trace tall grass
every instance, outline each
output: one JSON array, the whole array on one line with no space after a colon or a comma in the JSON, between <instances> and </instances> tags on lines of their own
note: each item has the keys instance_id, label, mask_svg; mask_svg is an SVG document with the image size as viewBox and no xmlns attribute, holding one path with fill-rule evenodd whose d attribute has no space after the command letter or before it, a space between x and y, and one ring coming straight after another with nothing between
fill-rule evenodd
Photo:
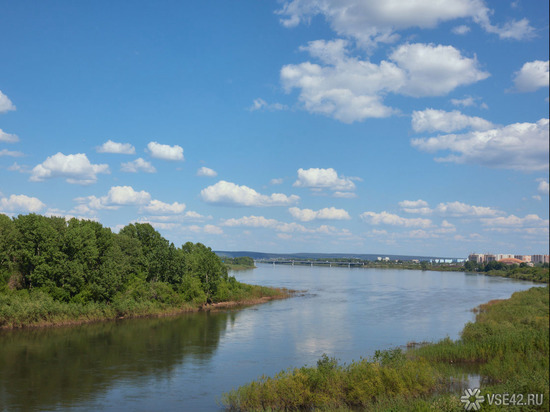
<instances>
[{"instance_id":1,"label":"tall grass","mask_svg":"<svg viewBox=\"0 0 550 412\"><path fill-rule=\"evenodd\" d=\"M263 377L223 395L222 400L229 410L250 411L293 410L376 410L387 411L414 410L464 410L458 393L448 393L451 382L464 377L461 366L465 363L477 366L482 378L484 393L509 393L524 394L526 399L529 393L543 394L544 402L543 406L533 406L533 410L548 410L549 402L549 288L545 287L514 293L510 299L502 301L493 301L479 307L475 323L467 323L458 341L447 339L403 352L399 349L377 352L372 359L365 359L346 365L339 365L337 361L325 355L319 360L316 367L305 367L286 370L273 377Z\"/></svg>"}]
</instances>

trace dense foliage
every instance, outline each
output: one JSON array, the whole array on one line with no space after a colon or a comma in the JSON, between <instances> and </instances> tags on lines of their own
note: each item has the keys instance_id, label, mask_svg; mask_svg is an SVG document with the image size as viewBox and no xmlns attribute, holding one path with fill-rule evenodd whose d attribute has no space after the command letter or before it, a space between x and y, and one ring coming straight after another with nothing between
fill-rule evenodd
<instances>
[{"instance_id":1,"label":"dense foliage","mask_svg":"<svg viewBox=\"0 0 550 412\"><path fill-rule=\"evenodd\" d=\"M247 256L235 257L234 258L223 256L221 258L224 264L230 269L234 270L255 268L255 264L252 258Z\"/></svg>"},{"instance_id":2,"label":"dense foliage","mask_svg":"<svg viewBox=\"0 0 550 412\"><path fill-rule=\"evenodd\" d=\"M466 364L469 370L475 369L482 377L482 394L520 394L527 400L529 394L537 394L539 402L520 410L549 410L549 288L545 287L514 293L509 300L493 301L479 308L475 323L467 323L458 341L448 339L404 352L399 348L386 351L378 351L372 359L365 359L342 366L334 359L323 356L318 362L317 367L302 367L280 372L274 377L264 377L225 394L222 400L229 409L244 411L291 410L412 410L436 410L459 411L464 410L464 405L460 401L462 390L450 384L462 378ZM486 404L482 404L482 410L502 410Z\"/></svg>"},{"instance_id":3,"label":"dense foliage","mask_svg":"<svg viewBox=\"0 0 550 412\"><path fill-rule=\"evenodd\" d=\"M19 326L47 320L53 322L75 319L99 319L119 316L158 313L171 308L194 307L209 303L269 295L270 291L237 282L234 277L228 275L226 267L215 253L202 244L188 242L178 248L164 238L149 224L129 224L116 234L96 221L41 216L36 214L23 215L13 218L0 214L0 326Z\"/></svg>"}]
</instances>

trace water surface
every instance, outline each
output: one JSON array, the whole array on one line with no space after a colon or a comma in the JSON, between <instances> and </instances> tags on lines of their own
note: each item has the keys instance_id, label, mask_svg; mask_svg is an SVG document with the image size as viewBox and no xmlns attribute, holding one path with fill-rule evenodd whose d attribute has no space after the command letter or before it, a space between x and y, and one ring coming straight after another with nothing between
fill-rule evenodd
<instances>
[{"instance_id":1,"label":"water surface","mask_svg":"<svg viewBox=\"0 0 550 412\"><path fill-rule=\"evenodd\" d=\"M0 410L34 410L117 411L123 409L135 411L220 411L217 401L221 394L262 375L270 375L292 366L313 365L324 352L345 362L373 355L375 350L405 345L409 342L436 341L447 336L456 340L465 323L474 319L473 308L489 300L507 298L514 292L532 287L533 283L464 273L378 269L313 267L260 264L255 270L234 273L238 280L250 283L291 288L306 291L297 297L242 309L208 313L201 312L165 318L127 320L70 327L0 332Z\"/></svg>"}]
</instances>

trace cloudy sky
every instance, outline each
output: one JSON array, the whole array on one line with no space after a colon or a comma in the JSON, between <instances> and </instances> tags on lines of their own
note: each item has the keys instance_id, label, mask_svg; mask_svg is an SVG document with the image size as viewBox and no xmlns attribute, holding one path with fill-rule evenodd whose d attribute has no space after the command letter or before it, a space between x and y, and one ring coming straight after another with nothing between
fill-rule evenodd
<instances>
[{"instance_id":1,"label":"cloudy sky","mask_svg":"<svg viewBox=\"0 0 550 412\"><path fill-rule=\"evenodd\" d=\"M131 222L149 222L174 243L202 242L216 250L249 250L269 252L335 252L426 255L462 257L471 252L520 253L548 253L549 197L549 54L548 1L423 0L295 0L82 2L62 1L0 1L0 212L13 216L30 212L98 220L115 231Z\"/></svg>"}]
</instances>

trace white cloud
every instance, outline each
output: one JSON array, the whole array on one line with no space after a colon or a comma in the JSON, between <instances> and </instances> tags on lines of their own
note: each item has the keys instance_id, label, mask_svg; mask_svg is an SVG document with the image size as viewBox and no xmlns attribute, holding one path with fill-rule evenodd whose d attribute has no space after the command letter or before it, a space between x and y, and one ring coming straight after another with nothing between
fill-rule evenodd
<instances>
[{"instance_id":1,"label":"white cloud","mask_svg":"<svg viewBox=\"0 0 550 412\"><path fill-rule=\"evenodd\" d=\"M121 206L136 205L143 205L148 203L151 201L151 197L149 193L145 191L136 191L130 186L112 186L107 195L100 197L92 196L76 198L75 200L79 203L84 204L90 209L106 209L113 210L117 209Z\"/></svg>"},{"instance_id":2,"label":"white cloud","mask_svg":"<svg viewBox=\"0 0 550 412\"><path fill-rule=\"evenodd\" d=\"M182 214L186 207L184 203L173 202L172 204L165 203L161 201L157 200L151 200L147 205L142 207L143 211L154 214Z\"/></svg>"},{"instance_id":3,"label":"white cloud","mask_svg":"<svg viewBox=\"0 0 550 412\"><path fill-rule=\"evenodd\" d=\"M347 220L351 219L349 213L343 209L339 209L332 207L328 208L324 208L317 211L310 209L300 209L296 207L293 207L288 210L294 218L303 222L306 222L314 220Z\"/></svg>"},{"instance_id":4,"label":"white cloud","mask_svg":"<svg viewBox=\"0 0 550 412\"><path fill-rule=\"evenodd\" d=\"M338 35L353 38L361 45L365 47L372 47L379 43L388 43L396 41L399 37L396 31L415 27L422 28L435 28L439 23L457 19L470 18L476 23L480 24L487 32L496 34L501 38L523 39L532 35L533 29L527 20L512 21L500 27L491 24L489 18L492 13L481 0L443 0L435 2L430 0L419 0L411 1L389 0L384 1L372 0L290 0L284 2L282 8L276 12L282 16L281 23L286 27L294 27L303 22L308 23L312 17L319 14L323 16Z\"/></svg>"},{"instance_id":5,"label":"white cloud","mask_svg":"<svg viewBox=\"0 0 550 412\"><path fill-rule=\"evenodd\" d=\"M130 186L113 186L109 191L106 198L106 203L116 205L139 205L147 203L150 201L151 197L149 193L145 191L136 191Z\"/></svg>"},{"instance_id":6,"label":"white cloud","mask_svg":"<svg viewBox=\"0 0 550 412\"><path fill-rule=\"evenodd\" d=\"M418 218L404 218L394 214L389 213L385 211L380 213L372 212L368 211L361 214L360 216L362 220L370 224L376 225L383 224L396 226L413 227L420 227L427 228L432 226L432 221L428 219Z\"/></svg>"},{"instance_id":7,"label":"white cloud","mask_svg":"<svg viewBox=\"0 0 550 412\"><path fill-rule=\"evenodd\" d=\"M532 92L542 87L548 87L550 82L549 78L550 66L550 61L540 61L526 62L519 71L515 72L513 82L514 80L515 90L521 92Z\"/></svg>"},{"instance_id":8,"label":"white cloud","mask_svg":"<svg viewBox=\"0 0 550 412\"><path fill-rule=\"evenodd\" d=\"M298 177L292 186L297 187L303 187L315 189L329 189L335 191L351 191L355 189L355 185L351 178L338 175L335 169L331 168L324 169L320 168L303 169L301 168L297 171Z\"/></svg>"},{"instance_id":9,"label":"white cloud","mask_svg":"<svg viewBox=\"0 0 550 412\"><path fill-rule=\"evenodd\" d=\"M217 176L217 172L212 169L205 167L201 167L197 172L197 176L211 177L215 177Z\"/></svg>"},{"instance_id":10,"label":"white cloud","mask_svg":"<svg viewBox=\"0 0 550 412\"><path fill-rule=\"evenodd\" d=\"M543 194L548 195L550 191L550 186L548 181L546 180L540 180L538 188L538 191Z\"/></svg>"},{"instance_id":11,"label":"white cloud","mask_svg":"<svg viewBox=\"0 0 550 412\"><path fill-rule=\"evenodd\" d=\"M150 142L147 146L148 150L152 157L165 160L176 161L184 161L183 148L177 145L172 146L156 143L158 142Z\"/></svg>"},{"instance_id":12,"label":"white cloud","mask_svg":"<svg viewBox=\"0 0 550 412\"><path fill-rule=\"evenodd\" d=\"M534 29L529 23L528 19L525 18L518 21L515 20L508 22L501 26L492 25L487 19L481 21L481 25L487 32L491 33L496 34L502 39L507 39L522 40L532 38L534 34Z\"/></svg>"},{"instance_id":13,"label":"white cloud","mask_svg":"<svg viewBox=\"0 0 550 412\"><path fill-rule=\"evenodd\" d=\"M287 106L280 103L267 103L264 99L258 98L253 101L252 107L251 105L248 109L250 111L255 111L264 109L272 111L285 110L289 108Z\"/></svg>"},{"instance_id":14,"label":"white cloud","mask_svg":"<svg viewBox=\"0 0 550 412\"><path fill-rule=\"evenodd\" d=\"M30 180L38 182L46 179L58 177L65 178L68 183L79 184L85 185L95 183L97 179L97 174L102 173L109 173L109 166L106 164L91 164L86 155L82 153L66 155L60 152L56 154L49 157L42 163L33 168Z\"/></svg>"},{"instance_id":15,"label":"white cloud","mask_svg":"<svg viewBox=\"0 0 550 412\"><path fill-rule=\"evenodd\" d=\"M415 97L444 95L460 86L469 84L488 78L490 73L480 71L476 58L468 58L461 55L460 51L451 46L424 44L406 44L398 47L390 57L406 74L406 82L398 89L399 93Z\"/></svg>"},{"instance_id":16,"label":"white cloud","mask_svg":"<svg viewBox=\"0 0 550 412\"><path fill-rule=\"evenodd\" d=\"M383 104L383 98L388 93L393 93L416 97L444 95L460 86L470 84L488 77L488 73L479 70L476 59L462 56L458 50L451 46L424 44L405 44L400 46L391 53L388 60L384 60L377 64L348 55L348 42L340 39L332 41L314 41L302 48L315 58L319 59L323 65L307 62L295 65L291 64L283 67L280 74L282 85L288 93L294 89L299 89L299 99L307 111L332 117L346 123L372 118L388 117L398 111Z\"/></svg>"},{"instance_id":17,"label":"white cloud","mask_svg":"<svg viewBox=\"0 0 550 412\"><path fill-rule=\"evenodd\" d=\"M463 35L467 34L471 30L469 26L465 25L458 25L460 26L455 26L452 30L453 33L459 35Z\"/></svg>"},{"instance_id":18,"label":"white cloud","mask_svg":"<svg viewBox=\"0 0 550 412\"><path fill-rule=\"evenodd\" d=\"M203 229L204 233L211 234L217 234L215 235L223 234L223 230L219 227L214 225L208 224L203 227Z\"/></svg>"},{"instance_id":19,"label":"white cloud","mask_svg":"<svg viewBox=\"0 0 550 412\"><path fill-rule=\"evenodd\" d=\"M473 117L462 114L460 111L455 110L448 112L442 110L428 109L421 111L413 111L412 118L412 126L415 132L429 132L440 131L448 133L468 128L475 130L487 130L495 127L492 123L479 117Z\"/></svg>"},{"instance_id":20,"label":"white cloud","mask_svg":"<svg viewBox=\"0 0 550 412\"><path fill-rule=\"evenodd\" d=\"M13 194L8 197L0 198L0 211L5 212L26 212L33 213L38 212L43 209L46 205L37 198L24 195L13 195Z\"/></svg>"},{"instance_id":21,"label":"white cloud","mask_svg":"<svg viewBox=\"0 0 550 412\"><path fill-rule=\"evenodd\" d=\"M124 163L121 164L121 171L125 172L136 173L142 171L148 173L155 173L156 171L155 167L151 163L141 158L136 159L136 160Z\"/></svg>"},{"instance_id":22,"label":"white cloud","mask_svg":"<svg viewBox=\"0 0 550 412\"><path fill-rule=\"evenodd\" d=\"M457 153L441 158L436 158L435 161L477 164L497 168L502 168L525 171L548 170L549 138L549 119L542 119L535 123L517 123L484 131L474 131L463 134L450 134L429 138L411 139L411 145L421 150L433 153L439 151L449 151Z\"/></svg>"},{"instance_id":23,"label":"white cloud","mask_svg":"<svg viewBox=\"0 0 550 412\"><path fill-rule=\"evenodd\" d=\"M470 205L456 201L455 202L439 203L435 209L436 212L446 216L459 217L472 216L470 217L489 216L497 216L503 213L498 210L489 207L477 206Z\"/></svg>"},{"instance_id":24,"label":"white cloud","mask_svg":"<svg viewBox=\"0 0 550 412\"><path fill-rule=\"evenodd\" d=\"M467 96L462 99L452 99L450 100L453 105L456 106L468 107L477 105L476 104L477 99L471 96Z\"/></svg>"},{"instance_id":25,"label":"white cloud","mask_svg":"<svg viewBox=\"0 0 550 412\"><path fill-rule=\"evenodd\" d=\"M111 140L109 140L97 148L97 152L102 153L125 154L135 154L135 147L129 143L120 143L114 142Z\"/></svg>"},{"instance_id":26,"label":"white cloud","mask_svg":"<svg viewBox=\"0 0 550 412\"><path fill-rule=\"evenodd\" d=\"M10 134L5 132L1 129L0 130L0 142L9 143L14 143L19 141L19 140L18 136L14 134Z\"/></svg>"},{"instance_id":27,"label":"white cloud","mask_svg":"<svg viewBox=\"0 0 550 412\"><path fill-rule=\"evenodd\" d=\"M502 228L533 228L548 227L550 223L549 219L541 219L538 215L534 214L529 214L522 218L514 215L511 215L504 217L484 218L480 220L484 226Z\"/></svg>"},{"instance_id":28,"label":"white cloud","mask_svg":"<svg viewBox=\"0 0 550 412\"><path fill-rule=\"evenodd\" d=\"M423 200L419 199L415 201L405 200L398 203L404 212L411 213L423 214L425 215L430 214L434 211L428 207L428 203Z\"/></svg>"},{"instance_id":29,"label":"white cloud","mask_svg":"<svg viewBox=\"0 0 550 412\"><path fill-rule=\"evenodd\" d=\"M16 110L16 108L11 101L5 94L0 91L0 113L4 113L8 111L12 111Z\"/></svg>"},{"instance_id":30,"label":"white cloud","mask_svg":"<svg viewBox=\"0 0 550 412\"><path fill-rule=\"evenodd\" d=\"M281 178L274 178L270 180L270 184L273 185L279 185L283 183L283 179Z\"/></svg>"},{"instance_id":31,"label":"white cloud","mask_svg":"<svg viewBox=\"0 0 550 412\"><path fill-rule=\"evenodd\" d=\"M222 221L221 226L228 227L237 227L242 226L246 227L265 228L272 229L278 232L287 234L292 233L319 234L323 234L342 235L346 236L350 233L344 230L340 231L331 226L323 225L316 228L307 228L300 224L294 222L288 223L279 221L275 219L271 219L260 216L244 216L240 218L233 218Z\"/></svg>"},{"instance_id":32,"label":"white cloud","mask_svg":"<svg viewBox=\"0 0 550 412\"><path fill-rule=\"evenodd\" d=\"M20 157L24 155L22 152L16 151L10 151L6 149L2 149L1 151L0 149L0 157L4 156L15 157Z\"/></svg>"},{"instance_id":33,"label":"white cloud","mask_svg":"<svg viewBox=\"0 0 550 412\"><path fill-rule=\"evenodd\" d=\"M204 201L209 203L242 206L285 206L294 204L299 200L299 196L293 195L287 196L280 193L274 193L270 195L264 195L259 193L253 189L246 186L240 186L233 183L222 180L215 184L206 188L201 191L201 196Z\"/></svg>"}]
</instances>

